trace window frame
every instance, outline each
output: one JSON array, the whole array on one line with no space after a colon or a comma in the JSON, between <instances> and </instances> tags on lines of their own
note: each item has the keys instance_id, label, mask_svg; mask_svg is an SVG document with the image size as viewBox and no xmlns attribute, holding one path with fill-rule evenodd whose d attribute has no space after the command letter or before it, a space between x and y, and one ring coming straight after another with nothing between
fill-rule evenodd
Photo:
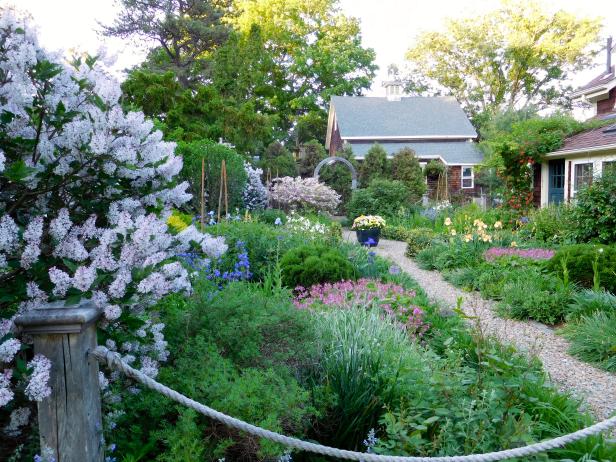
<instances>
[{"instance_id":1,"label":"window frame","mask_svg":"<svg viewBox=\"0 0 616 462\"><path fill-rule=\"evenodd\" d=\"M606 165L609 164L610 164L609 168L613 170L614 173L616 173L616 159L611 159L613 160L602 160L601 165L601 175L603 175L606 170Z\"/></svg>"},{"instance_id":2,"label":"window frame","mask_svg":"<svg viewBox=\"0 0 616 462\"><path fill-rule=\"evenodd\" d=\"M472 165L461 165L461 175L460 179L461 185L461 189L474 189L475 186L474 181L474 169ZM466 168L470 169L470 176L466 176L464 175L464 171ZM470 180L471 184L471 186L464 186L464 180Z\"/></svg>"},{"instance_id":3,"label":"window frame","mask_svg":"<svg viewBox=\"0 0 616 462\"><path fill-rule=\"evenodd\" d=\"M572 175L572 182L571 189L574 194L578 192L581 189L578 186L578 177L577 172L578 166L586 166L590 165L590 183L585 183L580 187L583 187L592 184L594 176L594 162L590 161L584 161L582 162L577 162L572 165L573 170Z\"/></svg>"}]
</instances>

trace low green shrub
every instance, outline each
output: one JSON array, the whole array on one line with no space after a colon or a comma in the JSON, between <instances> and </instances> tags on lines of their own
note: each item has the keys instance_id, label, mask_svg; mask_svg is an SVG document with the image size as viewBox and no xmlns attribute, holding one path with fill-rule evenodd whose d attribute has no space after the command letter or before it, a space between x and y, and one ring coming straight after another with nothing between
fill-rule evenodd
<instances>
[{"instance_id":1,"label":"low green shrub","mask_svg":"<svg viewBox=\"0 0 616 462\"><path fill-rule=\"evenodd\" d=\"M444 244L439 244L437 245L432 245L420 251L416 254L416 260L418 264L422 269L433 270L438 269L437 261L439 257L442 253L447 251L448 246Z\"/></svg>"},{"instance_id":2,"label":"low green shrub","mask_svg":"<svg viewBox=\"0 0 616 462\"><path fill-rule=\"evenodd\" d=\"M566 325L561 331L564 336L571 342L569 349L569 353L584 361L592 363L604 369L612 372L616 372L616 309L612 309L611 312L606 312L598 311L590 315L584 315L576 322L572 322Z\"/></svg>"},{"instance_id":3,"label":"low green shrub","mask_svg":"<svg viewBox=\"0 0 616 462\"><path fill-rule=\"evenodd\" d=\"M315 284L327 282L334 282L354 278L355 274L352 265L347 257L338 249L320 245L304 245L299 247L291 249L285 253L280 261L280 265L282 270L282 280L285 286L292 288L299 286L305 287L309 287Z\"/></svg>"},{"instance_id":4,"label":"low green shrub","mask_svg":"<svg viewBox=\"0 0 616 462\"><path fill-rule=\"evenodd\" d=\"M395 216L401 208L408 204L408 198L409 192L407 187L400 181L376 178L369 184L367 188L355 190L347 206L347 215L349 219L354 219L361 215L379 215L385 217Z\"/></svg>"},{"instance_id":5,"label":"low green shrub","mask_svg":"<svg viewBox=\"0 0 616 462\"><path fill-rule=\"evenodd\" d=\"M399 241L406 241L411 230L410 230L404 226L396 225L389 225L389 223L386 227L381 230L381 238Z\"/></svg>"},{"instance_id":6,"label":"low green shrub","mask_svg":"<svg viewBox=\"0 0 616 462\"><path fill-rule=\"evenodd\" d=\"M265 209L254 214L255 218L260 222L271 225L275 225L277 220L282 224L286 223L286 214L283 210L277 209Z\"/></svg>"},{"instance_id":7,"label":"low green shrub","mask_svg":"<svg viewBox=\"0 0 616 462\"><path fill-rule=\"evenodd\" d=\"M566 285L558 278L549 274L542 274L537 269L526 268L516 279L505 282L502 291L502 300L499 306L499 311L508 317L516 319L533 319L546 324L555 324L563 320L567 311L567 307L572 299L573 291L571 287Z\"/></svg>"},{"instance_id":8,"label":"low green shrub","mask_svg":"<svg viewBox=\"0 0 616 462\"><path fill-rule=\"evenodd\" d=\"M421 251L431 246L433 241L436 236L435 232L431 228L423 227L418 228L409 229L405 240L407 244L406 256L410 257L414 257Z\"/></svg>"},{"instance_id":9,"label":"low green shrub","mask_svg":"<svg viewBox=\"0 0 616 462\"><path fill-rule=\"evenodd\" d=\"M478 277L483 274L481 267L467 267L465 268L457 268L444 271L443 274L444 279L457 287L461 288L468 291L478 290L477 281Z\"/></svg>"},{"instance_id":10,"label":"low green shrub","mask_svg":"<svg viewBox=\"0 0 616 462\"><path fill-rule=\"evenodd\" d=\"M573 299L568 307L567 314L567 320L576 320L582 317L587 317L592 315L597 312L604 312L608 314L612 313L616 313L616 296L606 291L597 291L586 289L574 294Z\"/></svg>"},{"instance_id":11,"label":"low green shrub","mask_svg":"<svg viewBox=\"0 0 616 462\"><path fill-rule=\"evenodd\" d=\"M579 244L561 247L556 253L551 260L547 262L546 268L556 274L561 278L565 278L563 267L565 261L569 280L587 288L594 287L595 272L592 265L597 264L600 286L613 293L616 293L616 246L597 245L589 244Z\"/></svg>"},{"instance_id":12,"label":"low green shrub","mask_svg":"<svg viewBox=\"0 0 616 462\"><path fill-rule=\"evenodd\" d=\"M553 244L560 244L566 242L570 239L570 235L571 229L575 226L571 219L571 206L564 204L560 205L552 205L533 210L528 217L529 221L521 228L520 232L523 237L527 239L533 239L541 242Z\"/></svg>"}]
</instances>

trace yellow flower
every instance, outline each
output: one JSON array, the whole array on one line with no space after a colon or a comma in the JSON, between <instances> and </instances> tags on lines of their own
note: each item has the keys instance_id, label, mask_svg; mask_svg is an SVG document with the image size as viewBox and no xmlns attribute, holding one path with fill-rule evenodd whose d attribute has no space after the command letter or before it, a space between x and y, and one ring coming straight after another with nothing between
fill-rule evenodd
<instances>
[{"instance_id":1,"label":"yellow flower","mask_svg":"<svg viewBox=\"0 0 616 462\"><path fill-rule=\"evenodd\" d=\"M451 226L452 222L450 218L448 217L447 217L444 222L445 226Z\"/></svg>"},{"instance_id":2,"label":"yellow flower","mask_svg":"<svg viewBox=\"0 0 616 462\"><path fill-rule=\"evenodd\" d=\"M464 237L464 241L466 242L470 242L473 238L473 235L471 234L466 234Z\"/></svg>"},{"instance_id":3,"label":"yellow flower","mask_svg":"<svg viewBox=\"0 0 616 462\"><path fill-rule=\"evenodd\" d=\"M512 241L510 245L512 247L517 247L517 245L516 241Z\"/></svg>"},{"instance_id":4,"label":"yellow flower","mask_svg":"<svg viewBox=\"0 0 616 462\"><path fill-rule=\"evenodd\" d=\"M451 229L450 233L452 236L456 236L457 233L455 229Z\"/></svg>"},{"instance_id":5,"label":"yellow flower","mask_svg":"<svg viewBox=\"0 0 616 462\"><path fill-rule=\"evenodd\" d=\"M491 242L491 236L487 234L483 234L482 237L483 242Z\"/></svg>"},{"instance_id":6,"label":"yellow flower","mask_svg":"<svg viewBox=\"0 0 616 462\"><path fill-rule=\"evenodd\" d=\"M501 229L502 227L502 222L500 221L496 221L494 225L494 228L497 229Z\"/></svg>"}]
</instances>

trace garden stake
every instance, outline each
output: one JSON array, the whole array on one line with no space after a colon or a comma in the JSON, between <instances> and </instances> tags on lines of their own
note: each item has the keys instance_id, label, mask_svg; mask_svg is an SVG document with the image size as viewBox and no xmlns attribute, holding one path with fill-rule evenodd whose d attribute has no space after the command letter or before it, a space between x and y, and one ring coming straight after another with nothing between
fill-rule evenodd
<instances>
[{"instance_id":1,"label":"garden stake","mask_svg":"<svg viewBox=\"0 0 616 462\"><path fill-rule=\"evenodd\" d=\"M205 192L204 188L205 184L205 158L202 158L202 162L201 183L201 228L203 231L204 227L204 206Z\"/></svg>"}]
</instances>

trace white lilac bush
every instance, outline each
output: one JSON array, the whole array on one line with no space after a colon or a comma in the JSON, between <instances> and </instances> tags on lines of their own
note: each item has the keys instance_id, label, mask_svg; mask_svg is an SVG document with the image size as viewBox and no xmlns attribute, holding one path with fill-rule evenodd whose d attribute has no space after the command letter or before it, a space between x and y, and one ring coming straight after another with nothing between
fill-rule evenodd
<instances>
[{"instance_id":1,"label":"white lilac bush","mask_svg":"<svg viewBox=\"0 0 616 462\"><path fill-rule=\"evenodd\" d=\"M61 300L73 305L83 298L90 299L104 311L102 338L135 366L152 375L156 374L159 361L164 361L168 354L162 329L150 307L166 293L191 290L187 270L174 258L178 253L197 250L206 257L217 258L227 250L224 240L200 233L192 226L175 236L168 233L166 221L171 209L188 201L187 184L175 181L183 160L174 154L175 144L162 141L162 134L139 112L124 113L119 103L120 87L93 58L79 59L68 65L61 56L44 51L27 23L8 10L0 11L0 282L0 408L12 413L9 433L14 433L16 424L24 421L27 413L20 405L25 399L40 400L48 396L49 360L41 356L32 357L24 340L16 338L13 322L16 316L43 302ZM17 358L26 367L13 367Z\"/></svg>"},{"instance_id":2,"label":"white lilac bush","mask_svg":"<svg viewBox=\"0 0 616 462\"><path fill-rule=\"evenodd\" d=\"M266 208L268 204L268 193L267 189L263 184L261 178L264 170L254 167L249 163L247 161L244 165L247 176L247 182L243 192L243 199L244 205L247 210L262 210Z\"/></svg>"},{"instance_id":3,"label":"white lilac bush","mask_svg":"<svg viewBox=\"0 0 616 462\"><path fill-rule=\"evenodd\" d=\"M288 210L309 209L334 212L340 203L341 197L336 191L314 178L288 177L283 177L276 180L272 187L270 194L270 199L274 206Z\"/></svg>"}]
</instances>

